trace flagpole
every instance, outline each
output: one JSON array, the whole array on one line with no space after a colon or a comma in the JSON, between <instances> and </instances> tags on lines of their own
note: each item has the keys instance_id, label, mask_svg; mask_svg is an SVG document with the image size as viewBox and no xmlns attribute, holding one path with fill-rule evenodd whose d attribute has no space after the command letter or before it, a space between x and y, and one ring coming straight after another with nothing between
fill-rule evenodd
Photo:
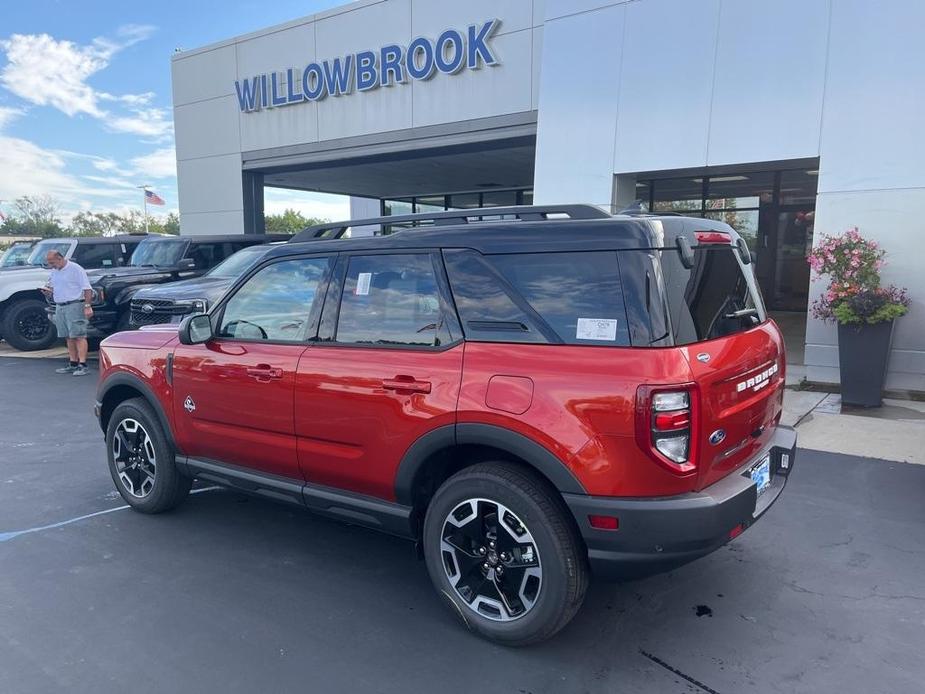
<instances>
[{"instance_id":1,"label":"flagpole","mask_svg":"<svg viewBox=\"0 0 925 694\"><path fill-rule=\"evenodd\" d=\"M149 187L149 185L138 186L142 189L143 203L143 209L145 229L145 234L148 234L148 224L147 201L147 190Z\"/></svg>"}]
</instances>

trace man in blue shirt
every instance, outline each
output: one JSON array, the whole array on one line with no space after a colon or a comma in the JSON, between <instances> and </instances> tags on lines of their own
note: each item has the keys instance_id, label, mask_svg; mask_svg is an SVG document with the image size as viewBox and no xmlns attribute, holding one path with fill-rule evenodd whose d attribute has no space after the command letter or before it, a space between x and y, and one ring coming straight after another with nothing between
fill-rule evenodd
<instances>
[{"instance_id":1,"label":"man in blue shirt","mask_svg":"<svg viewBox=\"0 0 925 694\"><path fill-rule=\"evenodd\" d=\"M66 338L69 357L69 365L56 370L57 373L85 376L88 372L87 363L88 344L86 339L88 319L93 315L91 304L92 300L92 290L85 270L78 264L65 258L60 252L52 250L46 256L47 263L52 269L49 281L50 289L46 288L44 292L51 293L55 306L55 321L58 337Z\"/></svg>"}]
</instances>

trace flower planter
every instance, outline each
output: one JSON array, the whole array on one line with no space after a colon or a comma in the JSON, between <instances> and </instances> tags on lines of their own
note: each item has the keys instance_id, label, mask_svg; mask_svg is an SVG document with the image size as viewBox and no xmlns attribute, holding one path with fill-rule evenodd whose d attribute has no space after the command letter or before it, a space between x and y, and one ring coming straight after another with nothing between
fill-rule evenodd
<instances>
[{"instance_id":1,"label":"flower planter","mask_svg":"<svg viewBox=\"0 0 925 694\"><path fill-rule=\"evenodd\" d=\"M841 394L842 404L866 407L879 407L882 403L882 394L889 356L893 327L893 320L874 324L838 324Z\"/></svg>"}]
</instances>

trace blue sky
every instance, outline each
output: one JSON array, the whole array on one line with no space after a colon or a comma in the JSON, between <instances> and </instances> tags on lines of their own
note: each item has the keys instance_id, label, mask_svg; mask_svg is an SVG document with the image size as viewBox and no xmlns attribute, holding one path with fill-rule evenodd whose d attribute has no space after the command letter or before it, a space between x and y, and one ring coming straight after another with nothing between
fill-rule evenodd
<instances>
[{"instance_id":1,"label":"blue sky","mask_svg":"<svg viewBox=\"0 0 925 694\"><path fill-rule=\"evenodd\" d=\"M4 2L0 32L0 201L0 209L9 212L9 201L22 195L50 195L59 202L65 220L80 209L122 211L140 204L140 193L132 187L147 182L168 203L163 211L177 210L177 201L169 58L176 48L192 48L343 4L343 0L292 0L212 2L168 0L155 4L117 1L32 0L20 3ZM342 199L274 191L267 194L268 213L289 205L319 216L336 216L347 207Z\"/></svg>"}]
</instances>

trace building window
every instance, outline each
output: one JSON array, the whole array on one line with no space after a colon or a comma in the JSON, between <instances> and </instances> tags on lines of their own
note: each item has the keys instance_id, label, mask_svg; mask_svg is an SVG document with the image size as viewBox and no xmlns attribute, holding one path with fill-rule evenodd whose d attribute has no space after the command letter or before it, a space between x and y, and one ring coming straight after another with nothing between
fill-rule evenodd
<instances>
[{"instance_id":1,"label":"building window","mask_svg":"<svg viewBox=\"0 0 925 694\"><path fill-rule=\"evenodd\" d=\"M454 210L523 205L531 205L533 201L533 191L529 189L510 189L479 192L465 192L395 199L381 199L381 211L383 216L393 216ZM383 226L383 234L388 234L401 229L419 226L421 222L402 223Z\"/></svg>"}]
</instances>

